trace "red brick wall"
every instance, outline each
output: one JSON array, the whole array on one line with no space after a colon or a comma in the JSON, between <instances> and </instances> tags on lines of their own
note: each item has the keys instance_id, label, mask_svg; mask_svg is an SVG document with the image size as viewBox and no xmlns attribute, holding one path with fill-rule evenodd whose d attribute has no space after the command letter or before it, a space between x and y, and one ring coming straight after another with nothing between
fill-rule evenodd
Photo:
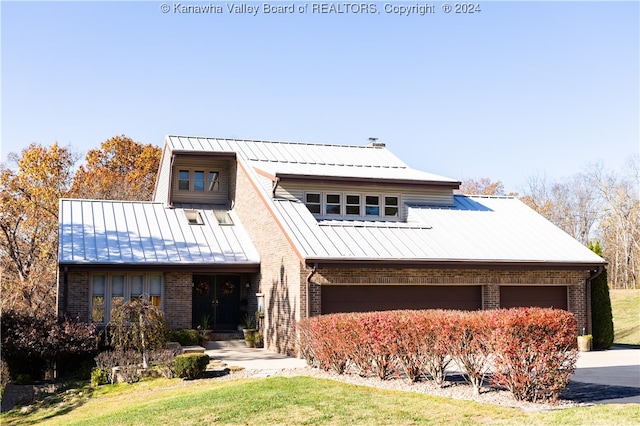
<instances>
[{"instance_id":1,"label":"red brick wall","mask_svg":"<svg viewBox=\"0 0 640 426\"><path fill-rule=\"evenodd\" d=\"M239 217L242 224L250 236L260 256L261 263L260 272L256 278L249 293L250 297L257 292L265 293L265 308L264 329L265 347L283 353L293 353L295 345L293 331L297 322L306 308L304 291L301 279L303 274L299 258L270 212L263 196L271 196L260 193L261 189L254 187L242 167L238 167L234 183L235 193L234 210ZM249 297L250 311L255 311L256 298Z\"/></svg>"},{"instance_id":2,"label":"red brick wall","mask_svg":"<svg viewBox=\"0 0 640 426\"><path fill-rule=\"evenodd\" d=\"M165 318L170 328L180 329L192 327L192 274L187 272L170 272L165 274L165 288L164 292L165 298L164 306Z\"/></svg>"},{"instance_id":3,"label":"red brick wall","mask_svg":"<svg viewBox=\"0 0 640 426\"><path fill-rule=\"evenodd\" d=\"M586 307L586 281L589 277L589 271L557 270L523 270L511 269L507 270L481 269L433 269L354 268L324 268L320 267L312 279L311 293L312 297L312 305L311 312L312 316L320 314L321 306L322 284L367 284L392 285L396 284L407 285L464 285L475 284L482 285L483 309L496 309L500 307L500 285L562 285L568 287L568 310L576 315L578 322L578 331L590 328Z\"/></svg>"}]
</instances>

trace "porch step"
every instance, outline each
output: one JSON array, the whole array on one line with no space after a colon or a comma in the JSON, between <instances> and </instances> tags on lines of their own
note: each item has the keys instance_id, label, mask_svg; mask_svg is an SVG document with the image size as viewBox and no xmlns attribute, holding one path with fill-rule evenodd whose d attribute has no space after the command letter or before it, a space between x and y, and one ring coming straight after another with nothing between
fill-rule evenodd
<instances>
[{"instance_id":1,"label":"porch step","mask_svg":"<svg viewBox=\"0 0 640 426\"><path fill-rule=\"evenodd\" d=\"M238 338L231 340L226 340L210 341L206 342L205 346L207 350L220 349L229 349L242 348L246 348L246 344L243 338Z\"/></svg>"},{"instance_id":2,"label":"porch step","mask_svg":"<svg viewBox=\"0 0 640 426\"><path fill-rule=\"evenodd\" d=\"M243 339L243 333L240 331L225 331L221 332L213 332L211 335L210 340L215 341L223 341L230 340Z\"/></svg>"},{"instance_id":3,"label":"porch step","mask_svg":"<svg viewBox=\"0 0 640 426\"><path fill-rule=\"evenodd\" d=\"M200 353L204 353L205 349L204 347L200 346L183 346L182 349L182 353L185 354Z\"/></svg>"}]
</instances>

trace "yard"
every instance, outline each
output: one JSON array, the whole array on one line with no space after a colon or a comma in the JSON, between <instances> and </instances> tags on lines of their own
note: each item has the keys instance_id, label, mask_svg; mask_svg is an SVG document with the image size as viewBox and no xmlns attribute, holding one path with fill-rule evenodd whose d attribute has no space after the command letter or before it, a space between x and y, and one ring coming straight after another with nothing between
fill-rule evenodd
<instances>
[{"instance_id":1,"label":"yard","mask_svg":"<svg viewBox=\"0 0 640 426\"><path fill-rule=\"evenodd\" d=\"M4 425L57 424L97 425L162 424L311 424L594 424L610 424L623 425L640 423L640 410L638 404L581 406L563 409L534 411L483 404L409 392L375 389L324 379L300 376L296 377L273 377L262 379L206 379L189 381L160 379L146 380L131 385L123 384L93 388L86 386L53 395L26 408L19 408L1 415L0 422ZM640 290L611 290L616 344L640 345Z\"/></svg>"},{"instance_id":2,"label":"yard","mask_svg":"<svg viewBox=\"0 0 640 426\"><path fill-rule=\"evenodd\" d=\"M121 384L65 393L65 398L56 398L27 414L20 414L19 410L3 415L1 419L3 425L91 425L178 424L182 425L201 424L395 424L602 424L632 425L640 422L638 404L585 406L558 410L530 411L481 404L407 392L391 391L351 385L334 381L301 376L297 377L273 377L262 379L206 379L191 381L158 379L140 382L132 385Z\"/></svg>"},{"instance_id":3,"label":"yard","mask_svg":"<svg viewBox=\"0 0 640 426\"><path fill-rule=\"evenodd\" d=\"M614 344L640 345L640 290L615 289L610 291L610 295L612 306L614 326Z\"/></svg>"}]
</instances>

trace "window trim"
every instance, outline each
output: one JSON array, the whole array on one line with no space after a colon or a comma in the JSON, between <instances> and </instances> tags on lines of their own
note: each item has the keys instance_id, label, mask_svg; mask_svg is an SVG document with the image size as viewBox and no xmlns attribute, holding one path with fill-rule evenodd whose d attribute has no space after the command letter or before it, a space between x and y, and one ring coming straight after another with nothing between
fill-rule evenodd
<instances>
[{"instance_id":1,"label":"window trim","mask_svg":"<svg viewBox=\"0 0 640 426\"><path fill-rule=\"evenodd\" d=\"M199 167L192 167L190 168L182 168L178 169L177 177L178 179L178 192L184 193L188 192L201 194L212 193L220 192L220 179L221 173L219 170L215 170ZM196 189L196 173L202 173L202 179L197 181L202 184L202 189ZM189 172L189 179L181 179L180 174L182 172ZM184 189L180 188L180 182L187 182L189 187L188 189Z\"/></svg>"},{"instance_id":2,"label":"window trim","mask_svg":"<svg viewBox=\"0 0 640 426\"><path fill-rule=\"evenodd\" d=\"M151 294L151 276L160 276L160 304L159 308L164 312L165 308L165 289L166 285L164 273L142 272L137 272L116 273L114 272L99 272L91 273L89 277L89 299L88 314L89 322L101 326L105 326L111 321L111 314L113 293L112 289L113 287L112 280L114 276L124 276L124 304L131 300L131 276L143 276L143 294L150 302ZM104 301L101 307L103 310L103 322L94 322L93 315L94 279L97 276L104 276L104 292L102 294Z\"/></svg>"},{"instance_id":3,"label":"window trim","mask_svg":"<svg viewBox=\"0 0 640 426\"><path fill-rule=\"evenodd\" d=\"M390 220L399 220L401 217L401 194L395 194L383 193L342 191L304 191L303 196L303 203L314 217L321 218L325 217L330 218L334 218L338 217L348 219L352 219L371 220L375 219ZM335 206L335 203L327 203L327 196L336 195L340 196L340 214L332 213L327 213L327 205ZM356 204L347 204L347 198L353 196L359 197L359 214L351 214L347 213L347 208L356 206ZM387 205L386 204L387 198L395 198L397 203L388 207L397 209L395 215L386 214ZM378 205L366 204L366 197L378 197ZM319 204L314 202L310 203L307 197L310 195L318 195L320 200ZM367 214L367 207L376 207L378 210L378 214ZM319 206L319 213L313 213L309 207L310 206Z\"/></svg>"}]
</instances>

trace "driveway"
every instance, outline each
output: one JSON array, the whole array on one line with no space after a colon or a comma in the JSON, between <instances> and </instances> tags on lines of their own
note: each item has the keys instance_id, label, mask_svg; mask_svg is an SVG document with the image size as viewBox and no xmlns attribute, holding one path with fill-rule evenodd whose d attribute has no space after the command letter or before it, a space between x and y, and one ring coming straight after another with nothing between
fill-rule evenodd
<instances>
[{"instance_id":1,"label":"driveway","mask_svg":"<svg viewBox=\"0 0 640 426\"><path fill-rule=\"evenodd\" d=\"M640 403L640 349L634 349L618 346L613 346L609 350L601 351L581 352L578 359L575 372L567 388L562 394L563 398L578 402L602 404L609 403Z\"/></svg>"}]
</instances>

